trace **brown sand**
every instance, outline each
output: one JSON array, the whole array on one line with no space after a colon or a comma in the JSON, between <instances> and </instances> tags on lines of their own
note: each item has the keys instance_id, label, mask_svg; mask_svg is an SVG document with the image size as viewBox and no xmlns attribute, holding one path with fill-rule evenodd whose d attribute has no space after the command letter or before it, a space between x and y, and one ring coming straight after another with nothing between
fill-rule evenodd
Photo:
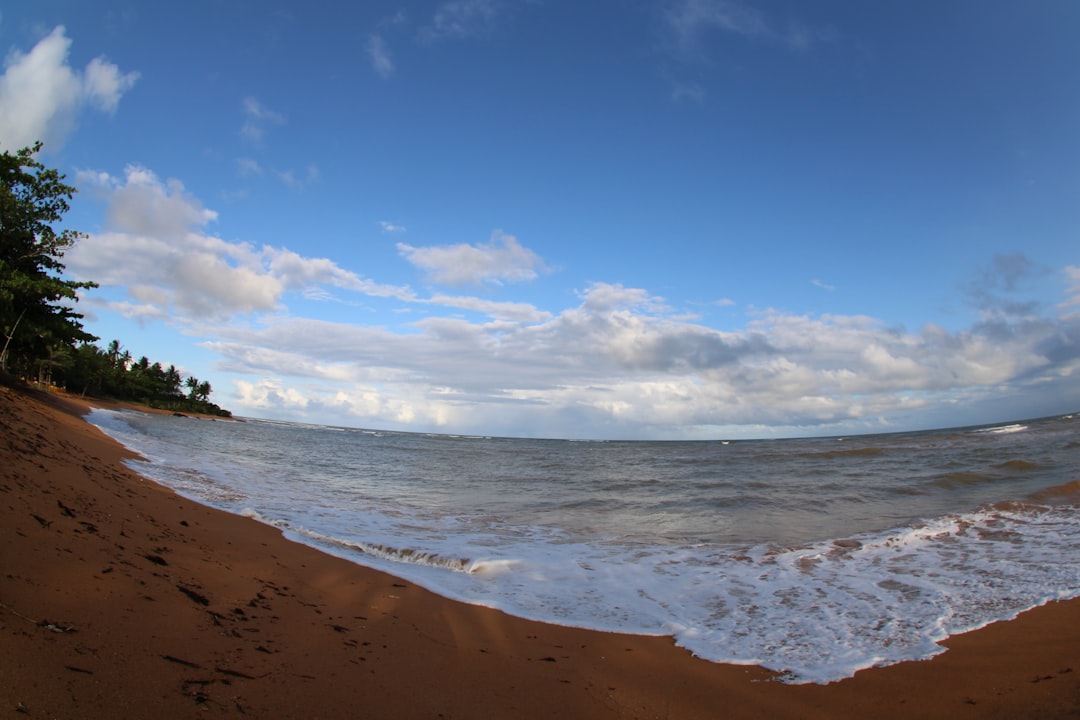
<instances>
[{"instance_id":1,"label":"brown sand","mask_svg":"<svg viewBox=\"0 0 1080 720\"><path fill-rule=\"evenodd\" d=\"M273 528L192 503L122 467L125 450L81 419L87 408L72 399L0 388L0 717L79 718L185 718L214 716L296 718L899 718L1080 718L1080 602L1057 603L949 641L949 651L932 660L870 670L829 686L781 684L763 669L704 663L665 639L590 632L519 620L498 612L445 600L408 583L285 540Z\"/></svg>"}]
</instances>

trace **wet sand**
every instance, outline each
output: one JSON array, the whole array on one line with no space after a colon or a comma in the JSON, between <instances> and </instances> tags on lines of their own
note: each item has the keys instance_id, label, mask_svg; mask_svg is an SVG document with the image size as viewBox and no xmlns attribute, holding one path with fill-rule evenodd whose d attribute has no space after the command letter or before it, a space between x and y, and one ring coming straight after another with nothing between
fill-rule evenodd
<instances>
[{"instance_id":1,"label":"wet sand","mask_svg":"<svg viewBox=\"0 0 1080 720\"><path fill-rule=\"evenodd\" d=\"M667 639L578 630L515 619L499 612L443 599L413 585L286 540L274 528L187 501L121 465L128 452L82 419L88 407L75 399L0 387L0 717L83 718L185 718L210 716L297 718L1046 718L1080 717L1080 601L1055 603L948 641L949 651L933 659L860 672L852 679L826 685L785 685L761 668L715 664L696 659Z\"/></svg>"}]
</instances>

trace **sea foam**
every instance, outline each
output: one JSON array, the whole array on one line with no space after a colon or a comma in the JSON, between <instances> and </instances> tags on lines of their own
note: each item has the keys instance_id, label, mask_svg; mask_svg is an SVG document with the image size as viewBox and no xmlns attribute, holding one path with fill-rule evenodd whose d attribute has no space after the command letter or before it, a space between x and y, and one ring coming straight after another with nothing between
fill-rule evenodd
<instances>
[{"instance_id":1,"label":"sea foam","mask_svg":"<svg viewBox=\"0 0 1080 720\"><path fill-rule=\"evenodd\" d=\"M1044 505L1021 502L1077 478L1077 458L1060 450L1077 437L1073 424L1004 424L979 432L845 440L843 453L828 441L754 444L560 443L344 431L256 423L204 424L95 410L90 419L150 461L133 463L136 469L188 496L278 527L291 539L414 582L446 596L546 622L609 631L672 636L677 643L707 661L763 665L793 683L836 681L868 667L929 658L943 651L942 640L1054 600L1080 596L1080 517L1074 504ZM976 483L940 482L965 473L980 478ZM861 525L862 531L835 534L833 527ZM909 520L883 524L889 511Z\"/></svg>"}]
</instances>

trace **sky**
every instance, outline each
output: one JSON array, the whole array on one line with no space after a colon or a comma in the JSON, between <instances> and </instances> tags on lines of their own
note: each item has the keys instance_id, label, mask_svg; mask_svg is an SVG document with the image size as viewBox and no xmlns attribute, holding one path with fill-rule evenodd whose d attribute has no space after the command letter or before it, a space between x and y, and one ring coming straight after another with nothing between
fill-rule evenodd
<instances>
[{"instance_id":1,"label":"sky","mask_svg":"<svg viewBox=\"0 0 1080 720\"><path fill-rule=\"evenodd\" d=\"M79 189L63 225L87 234L64 258L69 279L98 281L78 302L88 332L211 383L215 402L241 416L392 430L579 439L690 439L840 435L991 423L1080 411L1080 4L1070 0L910 2L698 0L455 0L372 2L37 0L0 9L0 151L45 142L39 158Z\"/></svg>"}]
</instances>

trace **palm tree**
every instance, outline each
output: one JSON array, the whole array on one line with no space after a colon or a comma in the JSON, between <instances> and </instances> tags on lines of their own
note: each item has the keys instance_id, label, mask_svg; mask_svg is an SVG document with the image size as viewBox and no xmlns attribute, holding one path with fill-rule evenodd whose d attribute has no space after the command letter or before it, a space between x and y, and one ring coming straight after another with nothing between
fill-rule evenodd
<instances>
[{"instance_id":1,"label":"palm tree","mask_svg":"<svg viewBox=\"0 0 1080 720\"><path fill-rule=\"evenodd\" d=\"M181 385L182 379L180 374L174 365L170 365L165 371L164 378L164 394L171 397L181 395Z\"/></svg>"},{"instance_id":2,"label":"palm tree","mask_svg":"<svg viewBox=\"0 0 1080 720\"><path fill-rule=\"evenodd\" d=\"M115 368L117 365L121 352L121 346L118 340L115 339L109 343L107 351L111 366Z\"/></svg>"}]
</instances>

